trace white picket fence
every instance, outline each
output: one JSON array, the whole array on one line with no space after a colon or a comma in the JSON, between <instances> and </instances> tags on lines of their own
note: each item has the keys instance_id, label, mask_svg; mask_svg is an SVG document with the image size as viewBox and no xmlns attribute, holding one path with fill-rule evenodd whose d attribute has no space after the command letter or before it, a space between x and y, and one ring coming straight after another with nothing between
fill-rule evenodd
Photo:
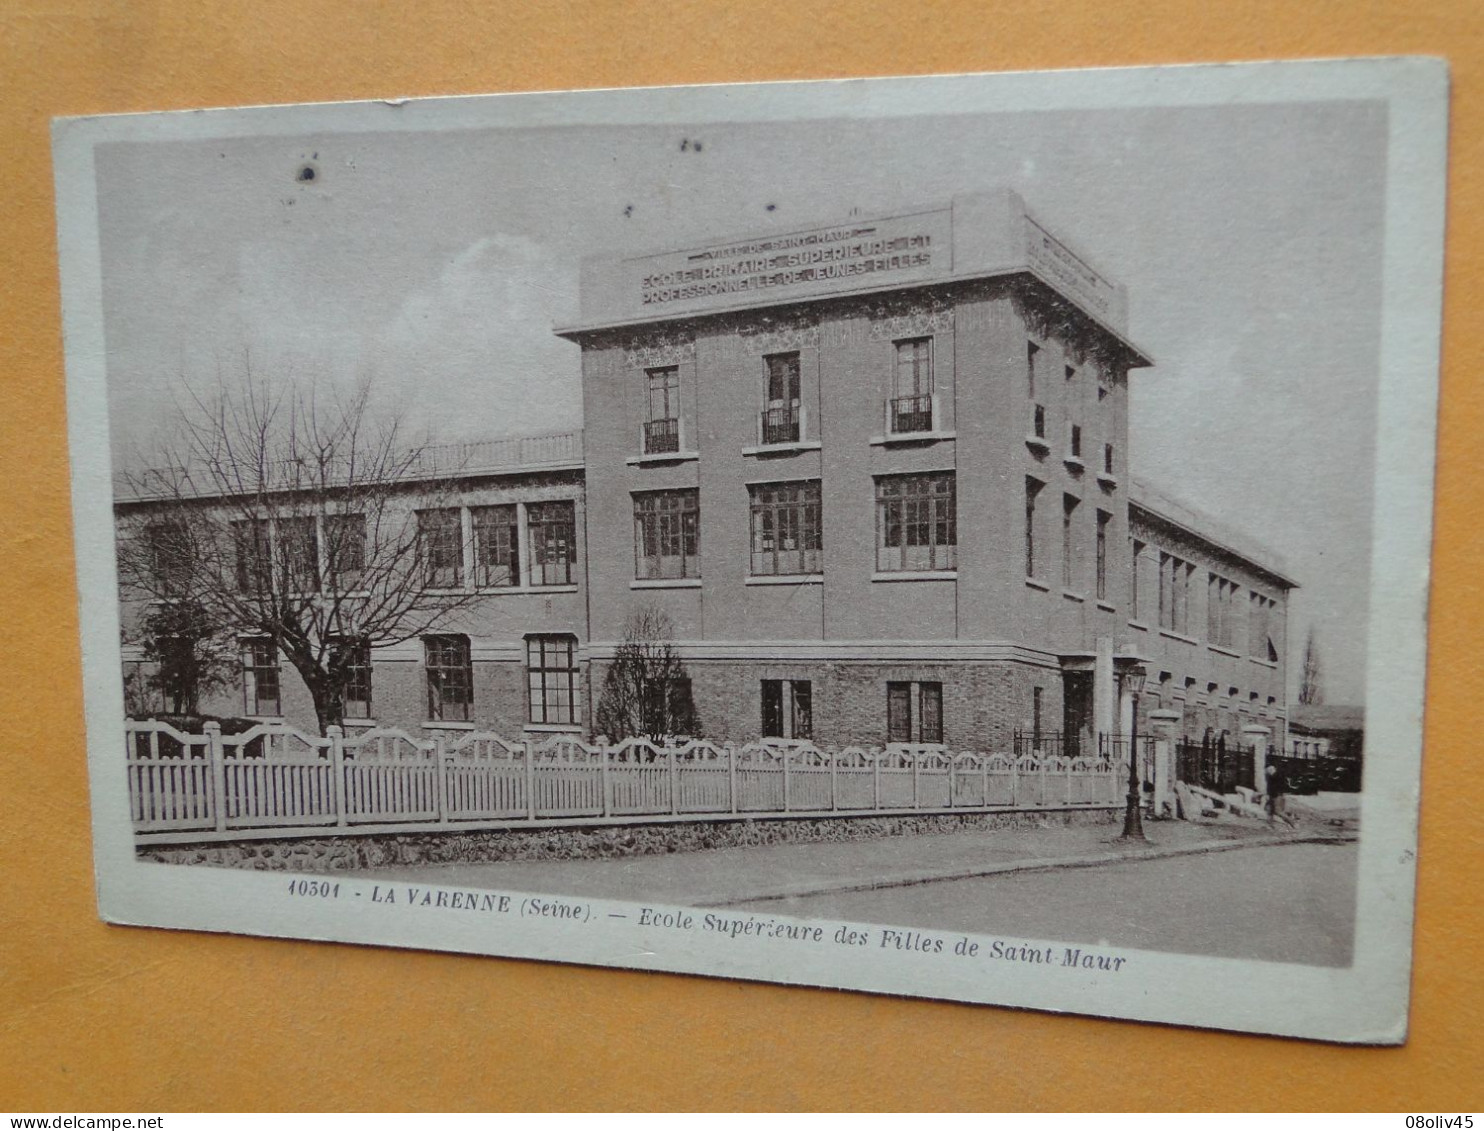
<instances>
[{"instance_id":1,"label":"white picket fence","mask_svg":"<svg viewBox=\"0 0 1484 1131\"><path fill-rule=\"evenodd\" d=\"M738 745L691 740L664 745L636 738L613 744L590 744L568 735L514 742L488 732L418 739L401 730L378 728L348 736L333 726L323 739L282 724L264 724L230 737L208 722L201 734L182 733L164 722L126 720L127 772L135 832L149 839L228 839L247 830L274 830L275 835L308 835L339 831L412 831L433 828L501 828L565 823L616 824L675 818L724 820L766 814L884 814L1103 807L1120 804L1127 769L1108 759L953 752L934 744L832 749L775 739Z\"/></svg>"}]
</instances>

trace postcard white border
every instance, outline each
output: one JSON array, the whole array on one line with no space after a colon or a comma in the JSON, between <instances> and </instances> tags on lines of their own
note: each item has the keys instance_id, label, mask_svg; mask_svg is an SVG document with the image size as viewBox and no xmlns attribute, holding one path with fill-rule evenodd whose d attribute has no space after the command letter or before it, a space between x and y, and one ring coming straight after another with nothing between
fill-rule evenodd
<instances>
[{"instance_id":1,"label":"postcard white border","mask_svg":"<svg viewBox=\"0 0 1484 1131\"><path fill-rule=\"evenodd\" d=\"M442 950L783 982L1351 1042L1396 1043L1405 1039L1410 971L1440 333L1448 81L1441 59L1403 58L1266 63L526 94L238 109L57 120L53 129L67 372L67 400L96 874L101 914L110 922ZM1383 314L1367 694L1367 758L1354 965L1337 970L1100 947L1131 959L1120 975L1010 964L991 965L863 948L788 949L770 942L640 927L605 912L636 905L585 899L602 922L579 928L513 916L492 919L433 909L392 914L367 904L315 903L285 895L288 875L138 863L117 753L124 748L117 644L119 636L94 147L103 142L524 126L761 120L1328 101L1378 99L1389 106Z\"/></svg>"}]
</instances>

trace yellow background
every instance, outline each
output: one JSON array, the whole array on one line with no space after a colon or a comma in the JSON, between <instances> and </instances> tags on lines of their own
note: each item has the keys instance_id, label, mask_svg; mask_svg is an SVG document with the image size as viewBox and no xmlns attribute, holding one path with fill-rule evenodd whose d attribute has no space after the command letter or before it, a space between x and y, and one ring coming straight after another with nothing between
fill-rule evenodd
<instances>
[{"instance_id":1,"label":"yellow background","mask_svg":"<svg viewBox=\"0 0 1484 1131\"><path fill-rule=\"evenodd\" d=\"M320 3L309 0L0 0L0 608L5 646L0 716L0 1109L58 1111L476 1108L1356 1108L1438 1113L1481 1106L1481 974L1480 666L1474 643L1484 632L1479 586L1484 507L1478 437L1484 418L1479 277L1484 206L1480 149L1484 19L1475 0L1250 0L1219 5L1187 0L723 3ZM514 90L1391 53L1448 55L1454 82L1438 500L1412 1034L1404 1049L1360 1049L843 993L445 955L105 927L95 917L85 779L48 120L52 115Z\"/></svg>"}]
</instances>

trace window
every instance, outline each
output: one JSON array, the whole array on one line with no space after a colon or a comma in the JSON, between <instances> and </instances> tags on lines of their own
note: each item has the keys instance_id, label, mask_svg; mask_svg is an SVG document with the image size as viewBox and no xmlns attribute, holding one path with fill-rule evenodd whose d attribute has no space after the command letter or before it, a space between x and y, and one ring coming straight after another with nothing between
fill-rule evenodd
<instances>
[{"instance_id":1,"label":"window","mask_svg":"<svg viewBox=\"0 0 1484 1131\"><path fill-rule=\"evenodd\" d=\"M1071 424L1069 430L1069 442L1068 451L1070 456L1075 459L1082 459L1082 432L1079 424Z\"/></svg>"},{"instance_id":2,"label":"window","mask_svg":"<svg viewBox=\"0 0 1484 1131\"><path fill-rule=\"evenodd\" d=\"M1036 546L1036 508L1038 496L1044 485L1035 479L1026 478L1025 518L1025 569L1027 578L1035 578L1037 569Z\"/></svg>"},{"instance_id":3,"label":"window","mask_svg":"<svg viewBox=\"0 0 1484 1131\"><path fill-rule=\"evenodd\" d=\"M469 640L465 635L439 635L424 637L428 701L428 720L436 722L468 722L471 714L473 682Z\"/></svg>"},{"instance_id":4,"label":"window","mask_svg":"<svg viewBox=\"0 0 1484 1131\"><path fill-rule=\"evenodd\" d=\"M476 587L483 588L515 586L520 583L519 533L517 507L513 505L500 505L470 508L474 555L474 582Z\"/></svg>"},{"instance_id":5,"label":"window","mask_svg":"<svg viewBox=\"0 0 1484 1131\"><path fill-rule=\"evenodd\" d=\"M288 590L294 593L314 593L320 590L318 523L314 516L281 517L277 522L279 546Z\"/></svg>"},{"instance_id":6,"label":"window","mask_svg":"<svg viewBox=\"0 0 1484 1131\"><path fill-rule=\"evenodd\" d=\"M801 439L800 380L800 353L792 352L765 356L764 361L766 372L766 403L762 424L762 444L794 443Z\"/></svg>"},{"instance_id":7,"label":"window","mask_svg":"<svg viewBox=\"0 0 1484 1131\"><path fill-rule=\"evenodd\" d=\"M648 369L646 373L648 389L648 416L644 428L644 453L649 454L677 453L680 448L679 421L679 370L677 365Z\"/></svg>"},{"instance_id":8,"label":"window","mask_svg":"<svg viewBox=\"0 0 1484 1131\"><path fill-rule=\"evenodd\" d=\"M888 696L888 743L942 743L942 688L939 682L893 682L887 684ZM914 717L914 700L916 709Z\"/></svg>"},{"instance_id":9,"label":"window","mask_svg":"<svg viewBox=\"0 0 1484 1131\"><path fill-rule=\"evenodd\" d=\"M1115 471L1115 451L1113 443L1106 443L1104 446L1103 470L1105 475L1110 476L1114 475Z\"/></svg>"},{"instance_id":10,"label":"window","mask_svg":"<svg viewBox=\"0 0 1484 1131\"><path fill-rule=\"evenodd\" d=\"M1238 601L1239 586L1213 573L1208 575L1208 638L1211 643L1226 648L1234 648L1237 637Z\"/></svg>"},{"instance_id":11,"label":"window","mask_svg":"<svg viewBox=\"0 0 1484 1131\"><path fill-rule=\"evenodd\" d=\"M1044 406L1040 404L1033 404L1032 434L1035 438L1043 440L1046 438L1046 415Z\"/></svg>"},{"instance_id":12,"label":"window","mask_svg":"<svg viewBox=\"0 0 1484 1131\"><path fill-rule=\"evenodd\" d=\"M1190 581L1196 567L1162 551L1160 557L1159 621L1161 628L1180 634L1188 634L1189 593Z\"/></svg>"},{"instance_id":13,"label":"window","mask_svg":"<svg viewBox=\"0 0 1484 1131\"><path fill-rule=\"evenodd\" d=\"M575 556L575 504L568 500L528 504L526 508L533 585L565 585L573 583Z\"/></svg>"},{"instance_id":14,"label":"window","mask_svg":"<svg viewBox=\"0 0 1484 1131\"><path fill-rule=\"evenodd\" d=\"M801 482L751 486L751 572L754 576L807 574L818 573L822 568L820 481Z\"/></svg>"},{"instance_id":15,"label":"window","mask_svg":"<svg viewBox=\"0 0 1484 1131\"><path fill-rule=\"evenodd\" d=\"M353 590L361 586L366 566L366 522L363 514L328 515L324 520L325 542L325 558L328 580L336 589Z\"/></svg>"},{"instance_id":16,"label":"window","mask_svg":"<svg viewBox=\"0 0 1484 1131\"><path fill-rule=\"evenodd\" d=\"M1113 515L1098 509L1096 517L1096 598L1101 601L1106 601L1108 592L1107 579L1107 532Z\"/></svg>"},{"instance_id":17,"label":"window","mask_svg":"<svg viewBox=\"0 0 1484 1131\"><path fill-rule=\"evenodd\" d=\"M362 638L342 638L333 641L331 662L340 668L342 675L342 705L344 716L349 719L368 719L372 717L372 674L370 642Z\"/></svg>"},{"instance_id":18,"label":"window","mask_svg":"<svg viewBox=\"0 0 1484 1131\"><path fill-rule=\"evenodd\" d=\"M812 739L812 683L807 680L762 680L761 685L762 697L762 733L764 737L777 737L793 739Z\"/></svg>"},{"instance_id":19,"label":"window","mask_svg":"<svg viewBox=\"0 0 1484 1131\"><path fill-rule=\"evenodd\" d=\"M877 570L882 571L915 571L948 570L956 567L955 477L952 471L928 474L881 477L877 481Z\"/></svg>"},{"instance_id":20,"label":"window","mask_svg":"<svg viewBox=\"0 0 1484 1131\"><path fill-rule=\"evenodd\" d=\"M193 569L194 556L189 532L185 525L177 522L162 522L145 527L144 536L150 571L159 596L169 598L185 596L189 590Z\"/></svg>"},{"instance_id":21,"label":"window","mask_svg":"<svg viewBox=\"0 0 1484 1131\"><path fill-rule=\"evenodd\" d=\"M527 657L530 722L534 724L561 725L575 725L579 722L578 701L578 675L575 638L568 636L529 636L527 640Z\"/></svg>"},{"instance_id":22,"label":"window","mask_svg":"<svg viewBox=\"0 0 1484 1131\"><path fill-rule=\"evenodd\" d=\"M1139 584L1140 560L1146 544L1131 538L1130 608L1130 617L1137 621L1140 616L1140 595Z\"/></svg>"},{"instance_id":23,"label":"window","mask_svg":"<svg viewBox=\"0 0 1484 1131\"><path fill-rule=\"evenodd\" d=\"M1032 741L1034 747L1038 748L1042 745L1043 723L1043 707L1044 687L1037 686L1032 689Z\"/></svg>"},{"instance_id":24,"label":"window","mask_svg":"<svg viewBox=\"0 0 1484 1131\"><path fill-rule=\"evenodd\" d=\"M896 341L896 362L893 399L891 403L891 432L896 433L932 432L934 426L933 415L933 391L932 338L914 338Z\"/></svg>"},{"instance_id":25,"label":"window","mask_svg":"<svg viewBox=\"0 0 1484 1131\"><path fill-rule=\"evenodd\" d=\"M1277 602L1261 594L1253 592L1250 599L1249 620L1249 655L1275 663L1278 658L1278 651L1272 638L1274 627L1274 612Z\"/></svg>"},{"instance_id":26,"label":"window","mask_svg":"<svg viewBox=\"0 0 1484 1131\"><path fill-rule=\"evenodd\" d=\"M692 578L699 577L699 534L698 493L696 489L640 493L634 496L635 528L636 579Z\"/></svg>"},{"instance_id":27,"label":"window","mask_svg":"<svg viewBox=\"0 0 1484 1131\"><path fill-rule=\"evenodd\" d=\"M1069 590L1073 589L1076 576L1076 546L1075 519L1080 500L1071 495L1064 495L1063 504L1062 547L1062 580L1063 588Z\"/></svg>"},{"instance_id":28,"label":"window","mask_svg":"<svg viewBox=\"0 0 1484 1131\"><path fill-rule=\"evenodd\" d=\"M1038 368L1040 364L1041 347L1034 342L1027 342L1027 389L1029 398L1033 401L1037 398Z\"/></svg>"},{"instance_id":29,"label":"window","mask_svg":"<svg viewBox=\"0 0 1484 1131\"><path fill-rule=\"evenodd\" d=\"M240 642L244 692L244 712L250 716L278 716L282 714L279 668L277 650L272 639L267 637L246 638Z\"/></svg>"},{"instance_id":30,"label":"window","mask_svg":"<svg viewBox=\"0 0 1484 1131\"><path fill-rule=\"evenodd\" d=\"M232 522L231 527L234 551L235 579L238 591L244 593L262 593L270 590L272 577L269 526L267 520L255 519Z\"/></svg>"},{"instance_id":31,"label":"window","mask_svg":"<svg viewBox=\"0 0 1484 1131\"><path fill-rule=\"evenodd\" d=\"M419 547L423 568L425 587L436 589L454 589L463 587L463 544L461 511L457 509L417 511Z\"/></svg>"}]
</instances>

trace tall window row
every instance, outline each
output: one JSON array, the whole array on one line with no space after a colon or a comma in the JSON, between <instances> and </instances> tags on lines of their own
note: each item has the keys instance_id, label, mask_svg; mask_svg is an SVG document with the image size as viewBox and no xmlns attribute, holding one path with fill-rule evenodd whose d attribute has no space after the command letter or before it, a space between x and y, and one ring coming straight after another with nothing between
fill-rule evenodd
<instances>
[{"instance_id":1,"label":"tall window row","mask_svg":"<svg viewBox=\"0 0 1484 1131\"><path fill-rule=\"evenodd\" d=\"M575 504L570 500L418 510L418 559L425 586L430 589L462 590L472 586L478 589L576 584L576 537Z\"/></svg>"},{"instance_id":2,"label":"tall window row","mask_svg":"<svg viewBox=\"0 0 1484 1131\"><path fill-rule=\"evenodd\" d=\"M352 591L360 587L367 564L366 522L363 514L335 514L331 515L289 515L272 519L251 519L231 522L232 574L236 589L242 593L319 593L325 590ZM188 579L192 566L186 534L173 524L158 524L147 528L146 533L156 574L170 588Z\"/></svg>"}]
</instances>

